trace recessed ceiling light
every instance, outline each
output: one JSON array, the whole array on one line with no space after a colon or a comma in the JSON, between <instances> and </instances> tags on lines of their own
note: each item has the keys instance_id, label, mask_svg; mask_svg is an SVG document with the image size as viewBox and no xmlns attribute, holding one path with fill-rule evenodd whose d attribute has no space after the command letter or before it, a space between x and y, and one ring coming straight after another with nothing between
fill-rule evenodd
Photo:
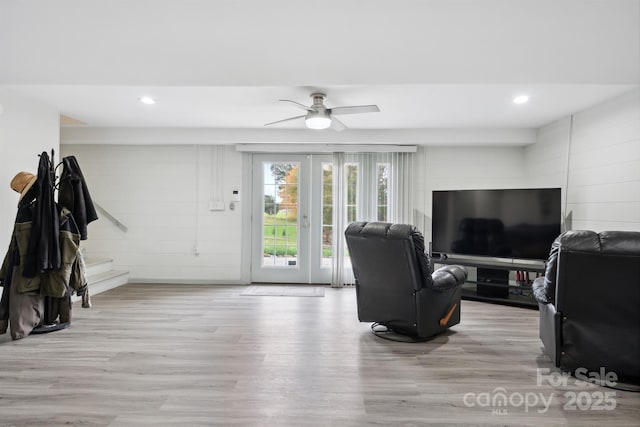
<instances>
[{"instance_id":1,"label":"recessed ceiling light","mask_svg":"<svg viewBox=\"0 0 640 427\"><path fill-rule=\"evenodd\" d=\"M529 96L527 95L518 95L520 96L516 96L513 100L513 103L518 104L523 104L528 102L529 100Z\"/></svg>"},{"instance_id":2,"label":"recessed ceiling light","mask_svg":"<svg viewBox=\"0 0 640 427\"><path fill-rule=\"evenodd\" d=\"M151 97L147 96L144 96L139 98L139 101L143 103L148 105L152 105L156 103L155 99Z\"/></svg>"}]
</instances>

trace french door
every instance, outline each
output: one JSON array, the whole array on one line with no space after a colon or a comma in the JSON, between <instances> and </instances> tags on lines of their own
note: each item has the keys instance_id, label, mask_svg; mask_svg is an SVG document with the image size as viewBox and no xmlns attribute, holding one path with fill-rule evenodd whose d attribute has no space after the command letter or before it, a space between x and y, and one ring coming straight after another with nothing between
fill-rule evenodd
<instances>
[{"instance_id":1,"label":"french door","mask_svg":"<svg viewBox=\"0 0 640 427\"><path fill-rule=\"evenodd\" d=\"M309 155L253 154L253 181L254 197L252 209L252 252L251 275L252 282L279 283L331 283L331 258L333 231L332 226L332 157L328 155Z\"/></svg>"}]
</instances>

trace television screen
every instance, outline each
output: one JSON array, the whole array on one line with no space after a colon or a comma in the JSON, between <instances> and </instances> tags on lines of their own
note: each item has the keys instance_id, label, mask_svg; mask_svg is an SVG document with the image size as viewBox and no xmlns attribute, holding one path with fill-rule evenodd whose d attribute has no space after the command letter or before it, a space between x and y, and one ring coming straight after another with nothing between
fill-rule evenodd
<instances>
[{"instance_id":1,"label":"television screen","mask_svg":"<svg viewBox=\"0 0 640 427\"><path fill-rule=\"evenodd\" d=\"M561 188L543 188L537 189L467 190L445 191L433 191L432 234L432 252L450 255L454 254L522 259L544 260L548 258L551 244L560 233L561 225Z\"/></svg>"}]
</instances>

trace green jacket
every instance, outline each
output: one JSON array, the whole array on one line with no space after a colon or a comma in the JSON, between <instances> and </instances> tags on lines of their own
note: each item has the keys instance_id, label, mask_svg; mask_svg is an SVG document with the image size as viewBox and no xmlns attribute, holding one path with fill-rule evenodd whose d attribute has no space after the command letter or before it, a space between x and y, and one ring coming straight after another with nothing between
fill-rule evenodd
<instances>
[{"instance_id":1,"label":"green jacket","mask_svg":"<svg viewBox=\"0 0 640 427\"><path fill-rule=\"evenodd\" d=\"M82 289L86 284L86 280L80 268L78 258L80 235L70 211L64 207L60 215L60 226L59 241L62 263L59 269L42 272L33 278L23 277L22 273L27 252L32 225L32 213L29 206L24 206L19 210L9 248L3 262L0 272L0 285L7 276L7 269L13 267L11 257L17 245L21 261L14 271L11 286L17 286L17 293L26 293L59 298L69 295L74 290Z\"/></svg>"}]
</instances>

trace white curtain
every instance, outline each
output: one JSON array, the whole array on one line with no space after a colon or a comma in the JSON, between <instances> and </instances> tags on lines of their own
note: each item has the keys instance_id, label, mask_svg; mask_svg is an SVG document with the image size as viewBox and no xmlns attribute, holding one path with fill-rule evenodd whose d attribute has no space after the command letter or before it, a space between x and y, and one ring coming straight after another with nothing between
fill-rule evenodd
<instances>
[{"instance_id":1,"label":"white curtain","mask_svg":"<svg viewBox=\"0 0 640 427\"><path fill-rule=\"evenodd\" d=\"M353 284L354 279L344 237L344 230L352 221L376 221L396 223L410 223L413 219L413 208L412 203L414 154L405 152L389 152L385 153L334 153L333 162L333 220L332 259L332 287L338 287Z\"/></svg>"},{"instance_id":2,"label":"white curtain","mask_svg":"<svg viewBox=\"0 0 640 427\"><path fill-rule=\"evenodd\" d=\"M345 153L334 153L333 158L333 209L332 222L333 226L332 245L332 272L331 287L338 287L344 286L344 271L346 247L344 240L344 233L346 218L346 207L344 202L345 198L345 181L344 177L345 161Z\"/></svg>"}]
</instances>

